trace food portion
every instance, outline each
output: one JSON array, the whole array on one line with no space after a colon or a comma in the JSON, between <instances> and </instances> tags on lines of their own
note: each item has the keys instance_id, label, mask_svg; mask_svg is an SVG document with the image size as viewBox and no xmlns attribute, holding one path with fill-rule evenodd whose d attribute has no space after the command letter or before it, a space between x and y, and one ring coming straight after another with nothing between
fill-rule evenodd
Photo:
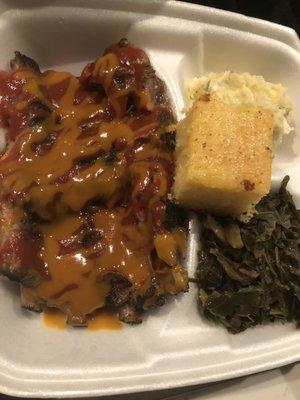
<instances>
[{"instance_id":1,"label":"food portion","mask_svg":"<svg viewBox=\"0 0 300 400\"><path fill-rule=\"evenodd\" d=\"M293 321L300 324L300 211L296 209L291 196L286 189L288 176L283 181L278 193L270 193L272 159L276 150L274 142L292 130L291 119L291 103L283 87L265 81L262 77L226 72L193 79L189 89L189 99L191 103L186 115L177 127L176 166L173 194L179 204L199 212L200 226L200 247L196 280L199 290L199 304L201 312L205 317L224 326L232 333L238 333L252 326L269 321Z\"/></svg>"},{"instance_id":2,"label":"food portion","mask_svg":"<svg viewBox=\"0 0 300 400\"><path fill-rule=\"evenodd\" d=\"M257 204L261 198L269 192L271 179L271 168L273 153L273 145L276 138L291 131L291 103L284 88L280 85L273 84L265 81L263 77L251 75L247 73L239 74L226 71L221 73L195 78L188 87L190 104L185 117L178 125L177 134L175 181L173 189L174 198L181 204L199 211L215 212L220 215L231 215L244 220L251 218Z\"/></svg>"},{"instance_id":3,"label":"food portion","mask_svg":"<svg viewBox=\"0 0 300 400\"><path fill-rule=\"evenodd\" d=\"M291 101L286 92L286 89L280 84L276 84L268 82L261 76L252 75L248 73L237 73L228 71L217 73L212 73L208 75L193 79L188 89L188 93L189 101L193 103L204 95L210 94L214 94L223 102L229 105L242 105L256 107L261 107L271 112L274 118L274 133L276 138L280 139L282 135L290 133L293 129L292 122L292 106Z\"/></svg>"},{"instance_id":4,"label":"food portion","mask_svg":"<svg viewBox=\"0 0 300 400\"><path fill-rule=\"evenodd\" d=\"M270 193L272 159L276 140L291 131L291 103L283 87L265 81L262 77L225 72L194 79L189 88L190 106L184 119L176 124L164 83L157 76L145 52L124 39L106 49L103 55L85 67L80 76L49 70L42 72L35 61L17 52L9 72L0 71L0 129L6 131L6 144L0 159L0 273L20 283L22 306L36 311L63 312L69 325L86 326L97 315L96 311L107 307L117 311L119 320L129 323L141 322L144 311L154 306L162 305L167 297L188 290L188 272L179 264L186 248L185 213L179 206L198 211L201 222L201 246L197 276L200 309L207 318L222 324L233 334L266 321L294 321L300 324L300 240L300 214L286 189L288 176L284 180L278 193Z\"/></svg>"},{"instance_id":5,"label":"food portion","mask_svg":"<svg viewBox=\"0 0 300 400\"><path fill-rule=\"evenodd\" d=\"M132 46L127 40L121 40L118 44L108 47L103 56L86 66L79 78L67 72L48 71L42 72L35 61L17 52L9 73L2 71L0 77L0 126L7 129L7 146L0 160L1 207L0 262L2 274L20 282L22 302L25 307L38 311L51 307L62 309L71 325L86 325L89 315L99 308L109 305L117 307L119 319L129 323L140 322L143 310L162 303L168 294L175 294L187 289L187 272L180 264L180 254L184 247L185 233L178 225L170 227L167 221L167 197L173 182L174 118L164 84L156 75L145 52Z\"/></svg>"},{"instance_id":6,"label":"food portion","mask_svg":"<svg viewBox=\"0 0 300 400\"><path fill-rule=\"evenodd\" d=\"M243 223L230 217L223 218L209 215L201 217L203 229L201 236L201 242L202 248L199 254L199 261L197 277L199 289L199 298L201 310L207 318L224 325L232 333L238 333L252 326L270 321L294 321L298 325L300 320L300 210L296 209L292 197L286 189L289 177L285 177L278 192L270 194L263 198L257 206L257 212L248 223Z\"/></svg>"},{"instance_id":7,"label":"food portion","mask_svg":"<svg viewBox=\"0 0 300 400\"><path fill-rule=\"evenodd\" d=\"M182 205L196 210L207 211L213 211L222 215L233 215L239 217L251 214L254 206L262 197L269 192L270 186L273 139L273 116L268 110L246 106L234 106L226 104L213 95L208 95L196 101L183 120L178 124L177 133L176 162L176 171L173 191L175 199Z\"/></svg>"}]
</instances>

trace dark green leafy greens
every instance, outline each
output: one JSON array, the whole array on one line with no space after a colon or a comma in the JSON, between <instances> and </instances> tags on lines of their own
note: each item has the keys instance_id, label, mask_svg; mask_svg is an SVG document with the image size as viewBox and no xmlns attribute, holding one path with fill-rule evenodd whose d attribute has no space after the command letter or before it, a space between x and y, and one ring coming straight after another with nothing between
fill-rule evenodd
<instances>
[{"instance_id":1,"label":"dark green leafy greens","mask_svg":"<svg viewBox=\"0 0 300 400\"><path fill-rule=\"evenodd\" d=\"M183 208L179 206L172 201L168 199L167 199L165 203L165 227L170 230L174 228L179 227L187 228L188 218L188 211Z\"/></svg>"},{"instance_id":2,"label":"dark green leafy greens","mask_svg":"<svg viewBox=\"0 0 300 400\"><path fill-rule=\"evenodd\" d=\"M199 254L199 261L197 275L197 280L199 287L199 301L201 309L206 317L225 326L231 333L238 333L252 326L269 321L295 321L299 326L300 322L300 210L296 209L292 197L286 189L290 177L286 176L283 180L278 193L271 193L262 199L256 208L257 212L247 224L233 219L208 216L200 216L203 228L202 235L202 248Z\"/></svg>"}]
</instances>

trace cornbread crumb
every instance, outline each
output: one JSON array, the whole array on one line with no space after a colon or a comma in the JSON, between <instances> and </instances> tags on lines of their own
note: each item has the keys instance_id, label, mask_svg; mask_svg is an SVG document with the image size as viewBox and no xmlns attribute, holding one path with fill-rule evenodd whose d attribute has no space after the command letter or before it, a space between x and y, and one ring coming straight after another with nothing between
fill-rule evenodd
<instances>
[{"instance_id":1,"label":"cornbread crumb","mask_svg":"<svg viewBox=\"0 0 300 400\"><path fill-rule=\"evenodd\" d=\"M255 205L263 196L269 192L271 172L273 135L274 122L272 112L258 107L241 105L237 106L226 104L213 95L208 99L199 98L188 112L186 117L178 124L177 133L175 182L173 188L173 196L181 205L201 211L213 211L222 215L228 214L244 219L252 215Z\"/></svg>"}]
</instances>

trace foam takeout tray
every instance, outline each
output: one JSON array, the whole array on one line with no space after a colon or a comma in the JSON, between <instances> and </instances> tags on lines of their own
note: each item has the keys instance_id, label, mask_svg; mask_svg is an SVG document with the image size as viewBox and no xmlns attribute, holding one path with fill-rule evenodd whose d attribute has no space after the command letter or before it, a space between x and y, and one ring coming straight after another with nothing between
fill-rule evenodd
<instances>
[{"instance_id":1,"label":"foam takeout tray","mask_svg":"<svg viewBox=\"0 0 300 400\"><path fill-rule=\"evenodd\" d=\"M192 286L189 293L178 296L163 307L148 315L141 326L127 326L120 332L90 332L76 329L48 330L42 325L40 315L21 310L17 286L3 279L0 283L0 392L16 396L37 397L67 397L100 395L152 390L217 381L269 369L300 360L300 333L292 324L260 326L235 336L200 318L197 308L196 291ZM65 69L78 74L85 64L100 55L106 46L124 37L146 50L156 70L166 83L179 118L185 103L183 94L186 83L193 77L208 72L228 69L262 75L268 80L285 84L294 104L296 128L300 126L300 101L299 92L300 70L299 39L293 30L275 24L209 8L170 1L96 0L53 1L49 7L45 1L24 1L0 2L0 67L5 68L14 51L19 50L37 60L43 68ZM295 134L285 138L274 160L272 177L274 184L278 183L284 174L289 173L291 177L290 189L300 206L300 139ZM187 266L192 274L196 264L196 244L197 228L195 220L191 219L190 226L191 230Z\"/></svg>"}]
</instances>

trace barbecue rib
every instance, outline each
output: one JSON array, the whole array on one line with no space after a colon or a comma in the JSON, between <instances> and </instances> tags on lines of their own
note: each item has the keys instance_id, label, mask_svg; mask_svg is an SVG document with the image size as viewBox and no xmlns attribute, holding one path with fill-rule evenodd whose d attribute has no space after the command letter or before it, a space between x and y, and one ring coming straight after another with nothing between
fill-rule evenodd
<instances>
[{"instance_id":1,"label":"barbecue rib","mask_svg":"<svg viewBox=\"0 0 300 400\"><path fill-rule=\"evenodd\" d=\"M106 305L117 307L120 320L130 323L140 322L143 310L155 305L161 305L168 294L175 294L187 289L187 275L179 260L183 249L184 233L180 227L169 229L166 223L166 204L173 178L173 150L170 127L175 122L163 82L157 77L146 54L123 39L117 44L110 46L99 59L85 67L79 79L66 72L47 71L41 72L36 62L17 52L9 73L0 72L0 122L7 130L8 146L0 160L1 203L0 252L1 274L20 282L22 303L25 307L38 311L48 307L60 308L66 315L71 325L86 325L89 314Z\"/></svg>"}]
</instances>

